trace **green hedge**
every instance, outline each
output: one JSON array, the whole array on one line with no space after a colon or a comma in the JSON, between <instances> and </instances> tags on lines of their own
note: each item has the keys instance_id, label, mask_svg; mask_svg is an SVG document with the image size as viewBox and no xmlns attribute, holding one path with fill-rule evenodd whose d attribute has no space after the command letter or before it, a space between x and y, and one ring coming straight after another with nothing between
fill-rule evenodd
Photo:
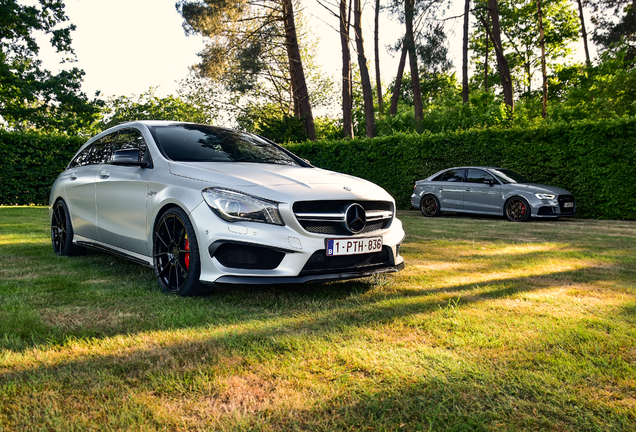
<instances>
[{"instance_id":1,"label":"green hedge","mask_svg":"<svg viewBox=\"0 0 636 432\"><path fill-rule=\"evenodd\" d=\"M310 142L287 145L289 149L320 167L359 176L381 185L395 198L399 208L409 208L414 182L445 168L464 165L479 165L498 166L513 169L540 183L563 187L573 193L578 202L578 215L585 218L636 219L636 119L619 119L594 122L585 122L520 129L491 129L435 134L405 134L369 139ZM8 133L0 131L0 204L47 204L50 185L85 139L76 137L33 134Z\"/></svg>"},{"instance_id":2,"label":"green hedge","mask_svg":"<svg viewBox=\"0 0 636 432\"><path fill-rule=\"evenodd\" d=\"M386 189L396 200L398 208L409 208L414 182L445 168L466 165L498 166L515 170L540 183L563 187L573 193L577 201L578 215L585 218L636 219L636 118L585 122L520 129L491 129L423 135L404 134L370 139L358 139L350 141L310 142L287 145L290 150L317 166L358 176L374 182Z\"/></svg>"},{"instance_id":3,"label":"green hedge","mask_svg":"<svg viewBox=\"0 0 636 432\"><path fill-rule=\"evenodd\" d=\"M29 133L11 133L0 130L0 205L19 205L40 204L47 205L51 185L59 173L63 171L74 154L86 140L85 138L61 135L49 135Z\"/></svg>"}]
</instances>

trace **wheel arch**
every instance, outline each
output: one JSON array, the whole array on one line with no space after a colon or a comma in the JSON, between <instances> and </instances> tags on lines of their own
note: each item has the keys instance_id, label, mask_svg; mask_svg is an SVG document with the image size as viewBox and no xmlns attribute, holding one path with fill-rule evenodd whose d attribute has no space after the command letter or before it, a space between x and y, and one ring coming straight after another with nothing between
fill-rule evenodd
<instances>
[{"instance_id":1,"label":"wheel arch","mask_svg":"<svg viewBox=\"0 0 636 432\"><path fill-rule=\"evenodd\" d=\"M438 216L442 213L441 203L440 199L436 196L434 192L429 190L430 191L424 191L422 195L421 196L419 203L419 210L425 215L423 216L432 217ZM422 206L424 201L427 197L431 197L435 200L437 209L436 210L434 214L429 215L425 214Z\"/></svg>"},{"instance_id":2,"label":"wheel arch","mask_svg":"<svg viewBox=\"0 0 636 432\"><path fill-rule=\"evenodd\" d=\"M422 201L426 196L432 196L439 200L435 194L433 192L429 191L423 191L422 195L420 197L420 205Z\"/></svg>"},{"instance_id":3,"label":"wheel arch","mask_svg":"<svg viewBox=\"0 0 636 432\"><path fill-rule=\"evenodd\" d=\"M53 212L58 202L60 201L64 202L65 205L68 210L70 219L72 223L73 221L73 217L68 201L67 201L65 196L59 195L55 196L55 198L52 194L49 201L49 208L48 206L49 214L49 222L51 222L53 216Z\"/></svg>"},{"instance_id":4,"label":"wheel arch","mask_svg":"<svg viewBox=\"0 0 636 432\"><path fill-rule=\"evenodd\" d=\"M148 249L150 253L153 249L154 245L154 234L158 221L163 214L167 211L172 208L178 208L185 212L189 218L190 212L185 207L179 203L170 201L163 204L152 216L152 222L149 227L149 234L148 232L149 240L149 245Z\"/></svg>"},{"instance_id":5,"label":"wheel arch","mask_svg":"<svg viewBox=\"0 0 636 432\"><path fill-rule=\"evenodd\" d=\"M528 203L528 204L530 208L530 203L527 197L523 196L522 194L516 193L515 194L511 194L505 197L503 201L503 204L502 209L505 213L505 208L507 203L512 199L518 198L522 199Z\"/></svg>"},{"instance_id":6,"label":"wheel arch","mask_svg":"<svg viewBox=\"0 0 636 432\"><path fill-rule=\"evenodd\" d=\"M520 199L524 201L527 206L527 211L528 215L521 221L529 221L532 216L533 207L528 198L519 193L515 193L510 195L505 198L503 204L502 209L502 213L503 217L509 220L507 213L507 206L509 202L514 199Z\"/></svg>"}]
</instances>

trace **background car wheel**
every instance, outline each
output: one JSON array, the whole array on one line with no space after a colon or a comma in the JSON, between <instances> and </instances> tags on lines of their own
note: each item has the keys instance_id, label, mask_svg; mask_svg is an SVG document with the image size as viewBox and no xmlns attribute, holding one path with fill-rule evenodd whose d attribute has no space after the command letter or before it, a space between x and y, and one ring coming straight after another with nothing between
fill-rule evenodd
<instances>
[{"instance_id":1,"label":"background car wheel","mask_svg":"<svg viewBox=\"0 0 636 432\"><path fill-rule=\"evenodd\" d=\"M514 197L507 200L504 209L504 215L509 221L516 222L525 222L529 220L531 212L530 207L527 201L520 197Z\"/></svg>"},{"instance_id":2,"label":"background car wheel","mask_svg":"<svg viewBox=\"0 0 636 432\"><path fill-rule=\"evenodd\" d=\"M433 195L425 195L422 199L420 203L420 209L422 213L425 217L434 217L439 216L440 212L440 207L439 200Z\"/></svg>"},{"instance_id":3,"label":"background car wheel","mask_svg":"<svg viewBox=\"0 0 636 432\"><path fill-rule=\"evenodd\" d=\"M164 212L158 220L155 226L153 238L153 249L154 269L159 285L164 292L177 294L183 296L195 295L200 293L202 286L199 280L201 271L198 244L193 227L186 213L182 209L174 207Z\"/></svg>"},{"instance_id":4,"label":"background car wheel","mask_svg":"<svg viewBox=\"0 0 636 432\"><path fill-rule=\"evenodd\" d=\"M68 209L64 201L60 199L54 204L51 222L51 236L53 249L56 254L62 256L68 256L79 255L85 252L85 248L75 245L73 242L73 229Z\"/></svg>"}]
</instances>

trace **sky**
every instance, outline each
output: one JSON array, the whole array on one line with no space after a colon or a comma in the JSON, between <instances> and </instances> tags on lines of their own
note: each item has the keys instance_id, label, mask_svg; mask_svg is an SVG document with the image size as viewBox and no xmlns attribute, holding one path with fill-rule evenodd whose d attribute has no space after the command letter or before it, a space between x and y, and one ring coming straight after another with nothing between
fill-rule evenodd
<instances>
[{"instance_id":1,"label":"sky","mask_svg":"<svg viewBox=\"0 0 636 432\"><path fill-rule=\"evenodd\" d=\"M204 48L204 38L197 35L186 36L182 26L183 20L175 7L176 0L65 0L65 8L69 21L77 27L72 36L77 62L70 65L83 69L86 73L82 88L90 99L99 91L102 97L140 95L153 87L158 96L176 95L179 81L188 75L189 67L198 61L197 53ZM310 30L318 39L318 61L325 72L339 82L341 67L340 37L333 28L339 22L314 0L301 0L301 6L309 24ZM404 33L399 23L392 21L383 13L380 27L380 58L382 79L386 86L396 73L398 60L397 56L388 52L386 45L392 45ZM363 10L363 35L365 42L365 51L370 65L373 69L373 8L375 2L367 1ZM461 18L448 23L451 56L457 72L461 67ZM40 58L47 69L56 72L60 69L60 56L55 54L47 40L42 38ZM456 16L462 13L463 1L453 1L453 9L446 12L446 16ZM374 71L371 80L375 82Z\"/></svg>"},{"instance_id":2,"label":"sky","mask_svg":"<svg viewBox=\"0 0 636 432\"><path fill-rule=\"evenodd\" d=\"M98 90L103 96L138 95L153 87L157 87L157 94L164 96L175 93L178 86L176 82L187 76L189 66L197 62L197 54L204 46L202 36L186 37L182 26L183 20L175 8L175 0L65 0L65 10L70 22L78 27L72 34L72 45L78 61L72 65L85 71L83 90L91 99ZM60 70L59 59L48 42L44 40L40 43L41 51L40 58L48 69L54 71Z\"/></svg>"}]
</instances>

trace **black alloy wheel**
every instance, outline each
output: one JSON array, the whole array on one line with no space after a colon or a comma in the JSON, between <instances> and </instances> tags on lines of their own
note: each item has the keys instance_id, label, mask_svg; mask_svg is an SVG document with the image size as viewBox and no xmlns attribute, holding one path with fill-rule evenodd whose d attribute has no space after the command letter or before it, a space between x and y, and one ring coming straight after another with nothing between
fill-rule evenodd
<instances>
[{"instance_id":1,"label":"black alloy wheel","mask_svg":"<svg viewBox=\"0 0 636 432\"><path fill-rule=\"evenodd\" d=\"M507 200L504 209L504 214L506 218L510 221L515 222L525 222L529 220L531 211L528 202L524 199L520 197L514 197Z\"/></svg>"},{"instance_id":2,"label":"black alloy wheel","mask_svg":"<svg viewBox=\"0 0 636 432\"><path fill-rule=\"evenodd\" d=\"M434 217L439 216L440 212L440 206L439 201L434 195L425 195L422 199L420 203L420 209L422 213L425 217Z\"/></svg>"},{"instance_id":3,"label":"black alloy wheel","mask_svg":"<svg viewBox=\"0 0 636 432\"><path fill-rule=\"evenodd\" d=\"M73 229L68 209L64 201L60 199L54 204L51 219L51 238L54 251L57 255L64 256L69 256L78 255L84 252L85 248L75 245L73 242Z\"/></svg>"},{"instance_id":4,"label":"black alloy wheel","mask_svg":"<svg viewBox=\"0 0 636 432\"><path fill-rule=\"evenodd\" d=\"M199 279L200 275L200 263L197 239L192 225L187 215L181 208L173 207L163 213L156 223L153 238L153 257L155 273L160 287L164 292L187 296L199 294L201 286Z\"/></svg>"}]
</instances>

